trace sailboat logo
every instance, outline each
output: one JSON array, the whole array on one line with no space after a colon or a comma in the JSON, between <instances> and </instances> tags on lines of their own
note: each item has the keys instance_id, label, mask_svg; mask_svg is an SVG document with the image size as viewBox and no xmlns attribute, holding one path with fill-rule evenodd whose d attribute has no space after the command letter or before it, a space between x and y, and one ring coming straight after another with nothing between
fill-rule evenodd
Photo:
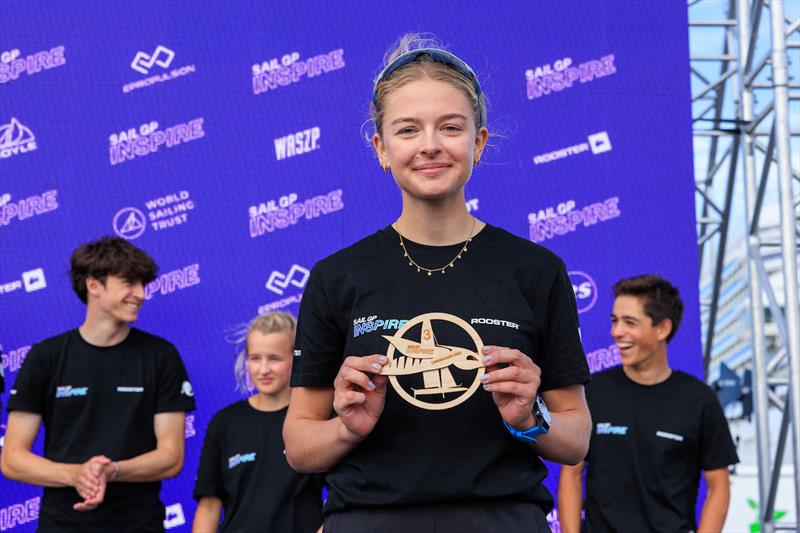
<instances>
[{"instance_id":1,"label":"sailboat logo","mask_svg":"<svg viewBox=\"0 0 800 533\"><path fill-rule=\"evenodd\" d=\"M146 228L146 220L144 214L138 209L131 207L119 210L114 218L112 223L115 231L119 236L129 240L135 239L142 235Z\"/></svg>"},{"instance_id":2,"label":"sailboat logo","mask_svg":"<svg viewBox=\"0 0 800 533\"><path fill-rule=\"evenodd\" d=\"M466 401L479 387L481 377L485 371L480 355L483 343L478 334L467 322L453 315L437 312L420 315L410 320L392 336L383 336L389 343L387 354L389 362L380 373L389 376L389 380L396 392L412 405L429 410L442 410L452 408ZM446 322L449 326L437 324L437 328L452 334L456 328L462 331L459 337L469 338L474 347L454 346L438 343L433 323ZM407 338L403 336L419 324L419 340Z\"/></svg>"},{"instance_id":3,"label":"sailboat logo","mask_svg":"<svg viewBox=\"0 0 800 533\"><path fill-rule=\"evenodd\" d=\"M9 123L0 125L0 158L7 158L17 154L29 152L37 149L36 138L30 129L19 122L16 118L12 117Z\"/></svg>"}]
</instances>

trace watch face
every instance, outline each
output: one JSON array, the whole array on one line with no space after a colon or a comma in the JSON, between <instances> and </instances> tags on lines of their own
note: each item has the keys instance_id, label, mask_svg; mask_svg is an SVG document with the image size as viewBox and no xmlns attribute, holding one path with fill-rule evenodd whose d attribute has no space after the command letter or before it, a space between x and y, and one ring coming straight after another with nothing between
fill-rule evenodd
<instances>
[{"instance_id":1,"label":"watch face","mask_svg":"<svg viewBox=\"0 0 800 533\"><path fill-rule=\"evenodd\" d=\"M539 424L549 430L551 423L551 419L549 411L544 401L541 397L537 395L535 402L536 410L536 417Z\"/></svg>"}]
</instances>

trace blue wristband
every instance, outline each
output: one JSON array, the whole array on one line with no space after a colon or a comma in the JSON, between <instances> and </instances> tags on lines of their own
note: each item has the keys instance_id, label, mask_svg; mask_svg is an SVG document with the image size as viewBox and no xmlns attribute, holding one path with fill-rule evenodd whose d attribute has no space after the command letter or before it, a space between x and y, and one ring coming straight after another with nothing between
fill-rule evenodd
<instances>
[{"instance_id":1,"label":"blue wristband","mask_svg":"<svg viewBox=\"0 0 800 533\"><path fill-rule=\"evenodd\" d=\"M536 425L531 428L524 431L520 431L515 429L503 420L503 423L513 437L524 442L532 443L536 443L539 441L534 437L547 433L546 429L538 425Z\"/></svg>"}]
</instances>

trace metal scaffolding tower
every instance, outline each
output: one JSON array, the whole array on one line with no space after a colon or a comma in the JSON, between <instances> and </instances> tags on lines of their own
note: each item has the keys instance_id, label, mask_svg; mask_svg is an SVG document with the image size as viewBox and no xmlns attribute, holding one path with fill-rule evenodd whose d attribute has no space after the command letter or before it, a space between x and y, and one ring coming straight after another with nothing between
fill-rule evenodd
<instances>
[{"instance_id":1,"label":"metal scaffolding tower","mask_svg":"<svg viewBox=\"0 0 800 533\"><path fill-rule=\"evenodd\" d=\"M797 530L797 524L778 524L773 521L774 505L787 439L791 433L794 464L795 516L800 517L800 309L798 301L798 241L800 230L800 155L797 150L800 128L800 0L689 0L689 30L710 29L718 34L721 52L717 55L695 55L692 49L691 66L693 86L701 87L692 94L694 140L696 153L708 150L706 168L696 170L699 257L713 273L710 300L702 302L708 310L703 356L707 375L712 360L726 252L736 237L731 222L745 226L743 234L749 289L752 357L747 366L753 370L753 394L759 477L759 513L763 531ZM698 20L699 5L714 2L728 11L718 20ZM780 207L779 223L765 224L761 217L770 200ZM770 428L769 408L780 410L780 427ZM744 209L735 209L735 191L744 193ZM777 340L769 343L765 331L770 326L777 329ZM745 220L733 219L732 213L738 211ZM769 257L773 268L767 269L765 257Z\"/></svg>"}]
</instances>

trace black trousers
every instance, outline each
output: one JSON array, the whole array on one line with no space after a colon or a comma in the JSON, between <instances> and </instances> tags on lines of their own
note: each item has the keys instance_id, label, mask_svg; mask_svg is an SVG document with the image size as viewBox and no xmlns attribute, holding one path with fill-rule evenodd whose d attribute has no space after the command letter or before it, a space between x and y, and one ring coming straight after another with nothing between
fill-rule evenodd
<instances>
[{"instance_id":1,"label":"black trousers","mask_svg":"<svg viewBox=\"0 0 800 533\"><path fill-rule=\"evenodd\" d=\"M543 510L537 504L514 502L510 503L498 502L472 502L472 503L396 508L364 509L352 510L331 514L324 519L323 533L518 533L551 533Z\"/></svg>"}]
</instances>

